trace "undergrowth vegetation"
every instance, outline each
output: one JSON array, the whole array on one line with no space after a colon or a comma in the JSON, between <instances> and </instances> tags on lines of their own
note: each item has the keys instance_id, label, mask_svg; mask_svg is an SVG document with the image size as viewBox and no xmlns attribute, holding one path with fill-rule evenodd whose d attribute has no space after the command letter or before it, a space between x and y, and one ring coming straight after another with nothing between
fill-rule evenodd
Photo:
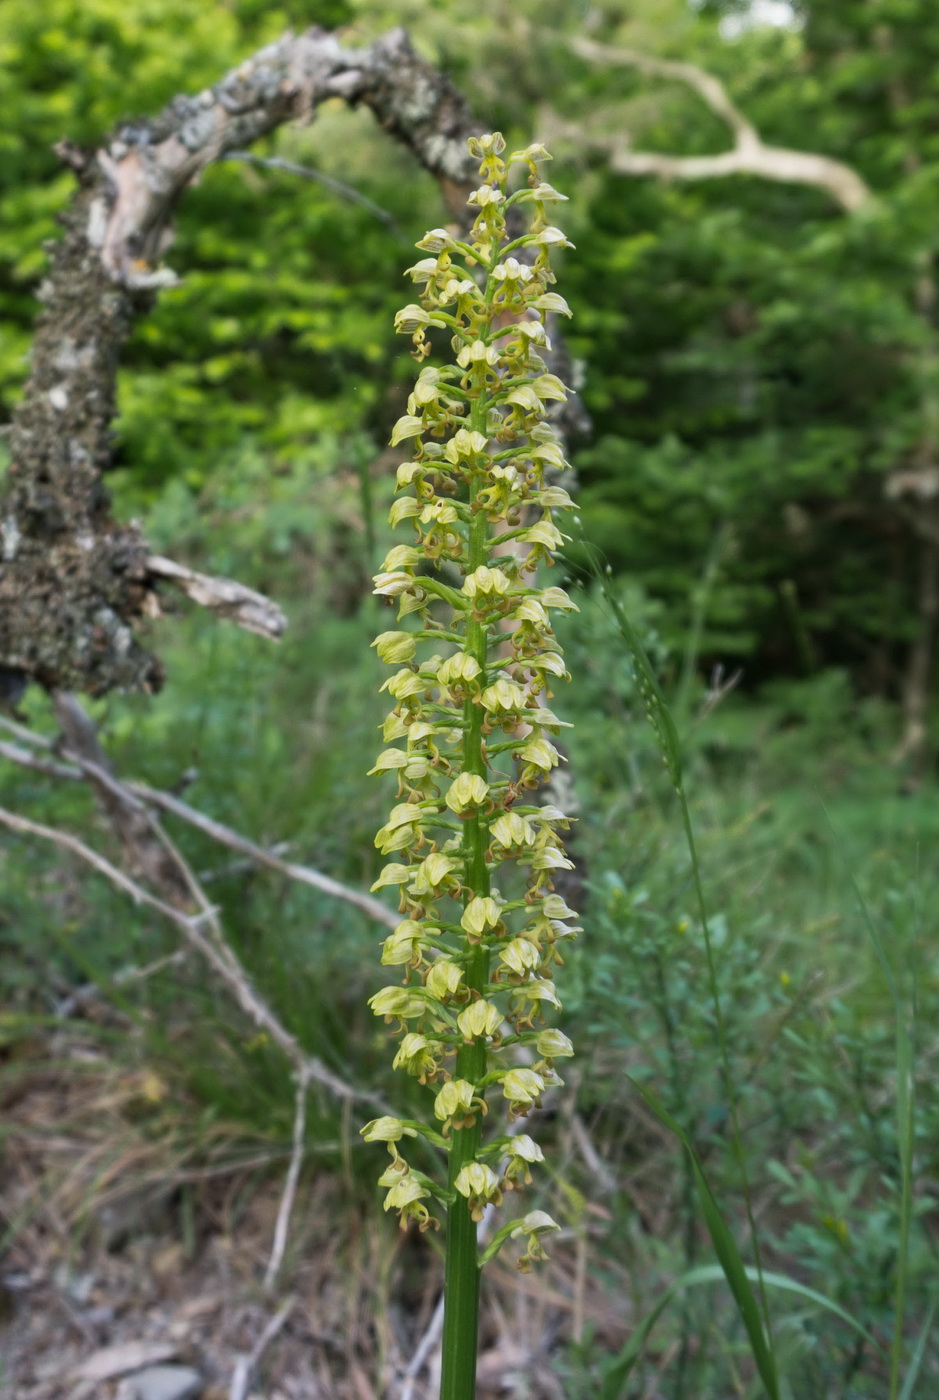
<instances>
[{"instance_id":1,"label":"undergrowth vegetation","mask_svg":"<svg viewBox=\"0 0 939 1400\"><path fill-rule=\"evenodd\" d=\"M937 822L932 787L905 792L887 762L897 720L886 707L858 711L842 676L833 671L744 700L695 688L678 714L752 1200L767 1272L804 1283L844 1311L854 1324L799 1295L769 1289L784 1394L871 1400L886 1393L900 1224L896 1041L891 996L866 923L874 924L907 1006L916 1005L916 1077L928 1082L939 1001L939 970L931 937L939 899L928 854ZM538 1198L564 1228L560 1259L581 1240L593 1271L616 1300L622 1338L649 1314L662 1293L714 1259L686 1159L625 1076L648 1089L688 1133L726 1217L746 1235L689 856L672 792L608 606L594 584L569 577L581 613L560 627L573 677L565 712L576 722L569 755L580 807L573 843L591 937L567 958L563 1027L579 1045L564 1091L537 1128L557 1159ZM126 1090L121 1130L149 1142L150 1168L253 1163L249 1192L289 1151L292 1093L285 1063L190 959L119 987L114 976L172 954L174 935L77 867L19 843L3 853L2 1082L12 1103L56 1014L69 1039L98 1052ZM175 683L156 701L112 700L97 707L103 735L122 770L166 787L187 783L186 798L253 837L363 888L378 872L372 837L382 804L349 751L370 754L382 712L368 639L383 619L371 603L345 619L317 608L326 575L295 597L296 630L280 652L196 617L174 622L168 657ZM351 1082L408 1101L388 1072L385 1038L364 1005L378 984L379 931L357 910L226 857L195 832L172 829L194 868L207 880L252 979L303 1044ZM659 1319L624 1396L752 1393L747 1338L717 1270L678 1294ZM935 1273L936 1101L925 1089L915 1100L915 1189L904 1330L909 1353L929 1313ZM352 1117L316 1094L307 1127L309 1171L345 1174L350 1211L373 1209L373 1169ZM40 776L5 771L2 803L79 828L99 821L83 788L53 790ZM598 1394L618 1334L587 1312L560 1363L566 1395ZM680 670L655 630L655 607L637 593L624 598L663 677ZM90 1064L64 1055L58 1072L87 1078ZM935 1378L930 1361L909 1395L927 1396ZM85 1004L63 1004L86 983L101 990ZM32 701L29 720L52 729L41 702ZM343 723L342 753L333 740L336 715ZM75 1228L95 1204L91 1188ZM4 1131L15 1148L15 1112Z\"/></svg>"},{"instance_id":2,"label":"undergrowth vegetation","mask_svg":"<svg viewBox=\"0 0 939 1400\"><path fill-rule=\"evenodd\" d=\"M591 423L573 443L584 529L552 571L581 609L556 623L568 668L571 890L587 933L565 957L562 1028L578 1049L532 1127L548 1162L528 1200L561 1225L530 1294L495 1260L484 1336L522 1335L556 1372L535 1380L515 1357L517 1399L716 1400L765 1394L744 1317L716 1259L700 1180L706 1179L770 1314L779 1400L930 1400L939 1390L936 1344L939 1106L932 1090L939 1020L939 813L934 742L903 751L918 639L929 639L927 498L901 494L912 465L935 462L935 326L916 301L935 256L935 72L939 33L933 7L832 0L805 7L805 28L757 30L730 44L719 22L748 8L719 0L612 0L603 6L524 0L471 10L455 1L297 0L283 12L256 4L10 0L0 87L22 120L0 174L0 386L6 418L21 392L43 252L72 188L50 147L63 133L91 145L126 112L129 73L141 112L215 77L288 25L348 23L350 44L407 21L419 49L455 76L484 120L522 146L535 132L547 84L558 128L596 114L597 146L582 158L558 145L575 244L562 284L576 315L569 343ZM291 624L279 648L184 606L149 625L169 678L163 694L89 703L115 771L172 792L266 847L367 891L383 863L373 844L388 804L366 771L378 750L384 673L369 644L390 621L370 582L394 538L385 523L399 456L383 449L414 377L390 329L411 239L448 217L438 190L367 116L332 107L263 147L366 196L235 162L214 166L182 205L174 260L183 278L141 322L122 367L117 467L108 480L118 519L140 516L153 551L258 588L283 604ZM228 1238L280 1193L296 1118L290 1064L154 911L141 910L71 856L10 836L0 849L0 1250L38 1234L54 1241L66 1275L87 1247L117 1254L144 1219L192 1259L215 1233ZM167 815L165 826L219 909L236 954L289 1033L347 1084L418 1117L422 1090L391 1073L386 1034L366 1005L385 979L378 960L385 929L359 909L248 861ZM311 1090L302 1184L285 1273L310 1264L330 1229L339 1284L358 1230L369 1302L356 1342L378 1377L394 1341L414 1347L432 1312L440 1245L379 1220L373 1153L358 1136L373 1111ZM607 166L604 142L628 127L640 147L702 155L724 148L727 132L689 89L575 56L589 19L595 39L704 65L769 139L856 163L877 200L850 218L820 191L741 177L691 183L624 178ZM121 855L88 787L2 763L0 804ZM678 731L714 960L709 967L692 853L616 608L640 637ZM30 728L54 739L53 707L34 687L21 705ZM915 698L934 719L933 657ZM614 572L596 579L590 561L602 549Z\"/></svg>"}]
</instances>

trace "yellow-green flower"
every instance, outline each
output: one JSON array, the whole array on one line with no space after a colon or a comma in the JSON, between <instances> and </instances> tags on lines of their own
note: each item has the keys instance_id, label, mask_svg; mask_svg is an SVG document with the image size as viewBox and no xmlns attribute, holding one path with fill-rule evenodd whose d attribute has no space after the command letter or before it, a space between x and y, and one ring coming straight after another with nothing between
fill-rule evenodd
<instances>
[{"instance_id":1,"label":"yellow-green flower","mask_svg":"<svg viewBox=\"0 0 939 1400\"><path fill-rule=\"evenodd\" d=\"M550 780L563 759L557 738L564 725L549 706L554 688L569 675L550 618L576 608L562 587L540 585L538 573L567 539L554 515L573 503L555 477L569 466L550 414L568 392L546 357L552 348L546 317L571 313L554 288L552 251L572 245L548 219L547 206L563 200L537 169L548 153L537 143L506 156L504 137L494 132L470 139L480 178L468 201L473 225L464 236L433 228L417 245L424 255L407 271L416 297L394 319L421 364L431 354L431 328L447 328L453 353L447 364L422 364L390 441L410 454L398 467L390 524L398 532L373 583L375 594L397 608L397 623L372 643L380 661L393 669L381 688L392 706L381 728L385 746L370 771L397 783L396 800L374 843L388 859L372 888L394 890L402 918L383 945L382 962L400 969L405 985L381 988L369 1003L401 1036L394 1067L434 1089L433 1110L421 1132L450 1157L445 1183L432 1188L397 1155L395 1118L369 1124L369 1140L386 1140L394 1158L384 1177L387 1207L426 1226L433 1196L472 1216L529 1182L542 1150L524 1133L486 1147L481 1136L488 1089L512 1119L526 1116L559 1081L553 1063L574 1053L568 1037L543 1021L560 1003L553 978L560 942L576 933L575 914L554 889L555 874L571 867L561 836L571 822L562 809L529 795ZM539 1256L541 1235L556 1226L544 1213L533 1212L502 1230L528 1238L526 1261ZM505 227L510 204L532 219L527 231ZM493 1153L502 1152L501 1177Z\"/></svg>"}]
</instances>

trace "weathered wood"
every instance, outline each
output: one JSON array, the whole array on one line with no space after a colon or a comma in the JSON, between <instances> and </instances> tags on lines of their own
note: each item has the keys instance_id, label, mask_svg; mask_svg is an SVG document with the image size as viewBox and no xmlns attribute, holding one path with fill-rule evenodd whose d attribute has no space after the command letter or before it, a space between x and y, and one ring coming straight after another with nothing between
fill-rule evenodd
<instances>
[{"instance_id":1,"label":"weathered wood","mask_svg":"<svg viewBox=\"0 0 939 1400\"><path fill-rule=\"evenodd\" d=\"M439 180L454 209L464 204L473 173L465 138L475 130L466 102L449 81L415 54L403 30L395 30L364 49L344 49L331 34L314 28L298 36L287 34L198 95L177 97L157 117L121 124L97 151L88 154L62 142L57 151L78 177L79 189L62 219L65 234L51 249L51 267L39 293L43 304L32 351L32 372L11 428L11 466L0 508L0 668L18 684L22 676L52 688L100 695L116 688L154 690L163 682L162 665L134 635L137 622L156 611L154 593L166 569L156 568L139 526L114 521L102 477L111 464L118 361L135 317L148 311L158 290L176 279L160 260L172 240L171 219L177 201L208 165L294 119L310 119L319 103L336 97L370 106L383 128L410 148L420 162ZM235 621L256 619L258 610L234 609ZM213 597L213 589L189 590L196 602Z\"/></svg>"}]
</instances>

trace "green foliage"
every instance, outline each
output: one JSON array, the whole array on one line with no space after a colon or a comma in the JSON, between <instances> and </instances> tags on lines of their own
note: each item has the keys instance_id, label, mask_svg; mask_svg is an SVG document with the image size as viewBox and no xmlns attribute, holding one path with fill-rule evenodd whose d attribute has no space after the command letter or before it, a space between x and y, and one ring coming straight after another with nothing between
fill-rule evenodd
<instances>
[{"instance_id":1,"label":"green foliage","mask_svg":"<svg viewBox=\"0 0 939 1400\"><path fill-rule=\"evenodd\" d=\"M172 263L183 279L138 326L121 373L117 463L129 465L132 507L148 502L159 485L172 477L198 487L249 435L277 465L326 434L363 432L396 382L389 327L399 274L400 239L362 207L349 205L321 186L278 172L229 163L214 167L183 203ZM41 9L15 0L5 8L0 90L6 110L20 113L16 128L4 132L0 187L0 393L9 411L25 374L34 291L44 265L43 242L55 235L55 215L69 199L74 184L50 148L62 137L93 148L119 120L154 114L177 92L197 91L291 24L336 24L349 17L345 4L295 3L273 10L250 3L190 6L158 0L128 8L105 0L57 0ZM386 137L379 163L371 118L328 110L312 128L280 134L277 153L330 173L337 172L340 150L344 180L368 189L393 216L410 217L429 187Z\"/></svg>"},{"instance_id":2,"label":"green foliage","mask_svg":"<svg viewBox=\"0 0 939 1400\"><path fill-rule=\"evenodd\" d=\"M724 149L729 133L685 86L571 57L566 38L589 24L593 38L691 59L715 71L769 142L813 149L851 162L875 189L876 204L849 218L822 193L754 179L665 184L613 175L592 159L566 171L577 254L566 276L594 436L577 452L586 532L665 608L660 624L679 651L688 632L688 600L720 528L727 538L699 637L704 660L743 658L746 684L800 670L808 637L816 662L846 667L864 690L895 697L915 621L916 554L903 513L884 506L884 474L914 467L928 443L936 374L930 327L916 304L917 269L932 255L937 159L928 102L938 27L925 0L882 13L845 3L813 9L801 31L752 30L727 43L715 23L728 7L607 3L597 14L586 6L517 0L477 15L451 0L405 7L380 3L186 6L158 0L128 10L105 0L37 7L9 0L1 95L24 118L5 136L0 188L0 390L9 406L21 381L42 245L72 187L49 148L62 135L91 145L127 112L130 71L135 112L152 113L175 92L196 90L287 24L352 22L348 41L367 41L395 23L407 23L420 50L452 70L482 118L527 141L546 86L559 113L612 132L629 129L634 147L692 154ZM321 186L235 163L212 169L182 203L172 262L184 278L139 325L122 369L119 458L134 486L125 508L139 509L170 478L198 488L250 437L275 466L301 453L324 432L384 440L404 393L387 328L399 287L399 245L442 216L437 193L368 117L325 109L309 129L279 133L270 148L353 184L399 220L397 233ZM780 590L797 598L798 621Z\"/></svg>"},{"instance_id":3,"label":"green foliage","mask_svg":"<svg viewBox=\"0 0 939 1400\"><path fill-rule=\"evenodd\" d=\"M936 962L918 940L939 893L933 873L920 869L915 843L926 836L930 799L915 806L884 787L884 765L871 754L885 741L884 716L868 715L868 734L847 728L845 678L824 675L791 691L765 713L727 701L690 729L686 780L694 800L724 1028L747 1168L768 1269L781 1394L822 1394L868 1400L882 1393L877 1350L890 1355L897 1384L907 1374L912 1394L929 1392L913 1375L916 1332L928 1314L934 1255L928 1229L934 1108L921 1093L914 1113L903 1083L922 1077L904 1037L893 1033L893 986L908 1005L914 992L920 1025L936 1015ZM741 1338L729 1306L682 1291L697 1278L702 1250L691 1176L673 1187L674 1244L665 1258L642 1212L657 1155L623 1074L623 1062L687 1134L723 1210L740 1196L705 948L695 916L694 871L667 802L657 744L636 743L643 702L626 677L608 687L600 718L593 694L591 754L603 754L605 799L585 812L580 840L594 874L588 915L594 947L578 950L568 976L580 985L571 1029L594 1046L578 1103L597 1140L619 1142L618 1164L631 1183L628 1201L618 1201L616 1239L636 1284L635 1316L644 1326L659 1317L657 1279L681 1300L662 1311L659 1326L670 1328L646 1354L647 1370L673 1339L682 1349L668 1394L724 1393L722 1342L739 1364ZM572 1393L594 1394L638 1364L633 1346L608 1373L594 1352L583 1353L571 1372ZM795 1303L776 1294L773 1272L810 1285L854 1321L845 1327L804 1298ZM722 722L752 736L726 769L714 764ZM873 1336L874 1344L858 1343L857 1326ZM876 952L865 924L883 946Z\"/></svg>"},{"instance_id":4,"label":"green foliage","mask_svg":"<svg viewBox=\"0 0 939 1400\"><path fill-rule=\"evenodd\" d=\"M733 1082L768 1270L814 1288L890 1352L904 1212L908 1207L904 1400L934 1393L937 1360L930 1350L938 1113L923 1085L914 1112L898 1119L896 1013L845 869L852 873L907 1007L915 990L920 1028L938 1015L939 967L926 935L939 909L939 884L927 856L939 836L934 784L905 792L888 761L898 724L890 704L914 630L917 554L907 520L884 499L885 475L925 461L936 373L932 326L916 307L916 271L936 255L937 141L932 113L939 24L925 0L867 5L841 0L806 7L804 29L721 40L717 20L735 6L612 0L599 6L514 0L473 11L457 2L288 4L6 0L0 48L0 98L17 119L0 133L0 387L8 412L21 386L43 250L73 184L49 149L62 135L93 146L120 117L153 112L175 92L196 90L288 25L350 23L350 43L407 22L421 51L452 70L481 119L527 143L546 92L561 115L631 132L634 147L695 154L724 148L728 135L683 87L572 58L568 38L590 20L593 37L699 62L718 74L767 139L851 161L875 189L877 204L849 219L820 193L748 179L670 186L611 175L600 157L556 161L578 254L563 269L594 434L577 449L585 530L625 581L620 595L674 710L701 856ZM281 133L265 148L344 179L389 212L394 228L317 184L235 163L213 168L183 202L171 262L184 278L138 326L122 366L116 509L141 516L154 548L269 591L288 609L292 627L279 650L182 607L154 625L171 681L158 698L112 697L94 709L119 770L171 788L196 769L185 795L212 815L360 887L374 880L381 799L359 770L378 745L377 667L367 643L382 624L365 582L386 547L387 460L375 461L405 403L411 367L389 332L404 244L445 216L436 189L365 115L327 108L309 128ZM641 1109L624 1069L653 1094L689 1138L730 1224L743 1228L690 862L675 821L672 792L610 610L588 587L557 631L573 675L571 767L583 805L574 841L589 884L589 938L565 968L567 1028L581 1045L577 1109L621 1183L596 1265L622 1297L626 1263L635 1327L674 1289L629 1383L634 1395L739 1395L756 1377L727 1288L709 1280L693 1175ZM284 1067L194 962L116 994L108 979L171 951L168 931L70 864L17 840L0 853L0 1043L11 1075L37 1026L87 977L128 1008L137 1030L82 1029L131 1065L145 1053L175 1086L197 1139L209 1123L280 1149L289 1142L292 1095ZM168 821L173 837L206 880L253 980L305 1046L346 1078L389 1094L384 1036L363 1009L379 934L358 915L313 892L235 864L201 837ZM888 1382L881 1354L836 1312L770 1288L782 1395L881 1400ZM4 765L0 802L107 843L86 794ZM617 1345L589 1341L567 1358L566 1394L596 1396ZM717 704L697 674L740 662L745 683ZM311 1112L310 1145L341 1143L340 1118L324 1100ZM30 693L29 718L51 734L49 707ZM364 1158L347 1124L343 1164ZM576 1188L591 1199L595 1183L573 1165ZM587 560L576 542L567 567L575 577Z\"/></svg>"}]
</instances>

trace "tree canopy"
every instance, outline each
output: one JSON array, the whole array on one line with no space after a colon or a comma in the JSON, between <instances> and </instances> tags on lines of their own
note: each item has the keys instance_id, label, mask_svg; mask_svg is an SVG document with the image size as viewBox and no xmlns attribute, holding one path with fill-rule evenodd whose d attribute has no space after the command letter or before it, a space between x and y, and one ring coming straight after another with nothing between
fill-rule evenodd
<instances>
[{"instance_id":1,"label":"tree canopy","mask_svg":"<svg viewBox=\"0 0 939 1400\"><path fill-rule=\"evenodd\" d=\"M742 660L747 684L821 663L848 667L863 690L898 696L923 620L922 554L934 537L936 390L932 271L937 148L931 113L939 25L924 2L795 7L789 27L732 26L744 5L499 3L476 15L451 2L389 6L370 0L266 8L249 2L193 7L157 0L129 9L106 0L57 0L42 9L14 0L6 8L4 104L25 117L5 139L0 222L0 389L7 414L19 395L46 243L75 183L51 149L62 138L91 147L120 118L150 114L175 93L195 91L289 25L340 25L343 44L363 43L403 21L419 51L451 74L481 121L520 138L549 134L565 171L577 251L565 280L576 317L572 339L592 428L575 446L586 534L662 605L661 626L677 645L689 635L692 595L702 600L704 658ZM181 204L172 263L182 278L139 323L121 367L116 486L121 512L153 512L158 536L181 535L197 552L216 503L236 500L242 538L282 552L317 529L317 486L379 457L404 395L407 370L390 331L402 247L423 227L448 217L437 188L364 112L334 104L271 137L253 153L313 168L320 180L237 159L217 163ZM694 66L716 78L764 143L828 156L853 170L871 196L852 212L821 188L746 175L690 180L618 172L616 151L699 157L729 149L733 133L686 80L584 56L591 45Z\"/></svg>"}]
</instances>

